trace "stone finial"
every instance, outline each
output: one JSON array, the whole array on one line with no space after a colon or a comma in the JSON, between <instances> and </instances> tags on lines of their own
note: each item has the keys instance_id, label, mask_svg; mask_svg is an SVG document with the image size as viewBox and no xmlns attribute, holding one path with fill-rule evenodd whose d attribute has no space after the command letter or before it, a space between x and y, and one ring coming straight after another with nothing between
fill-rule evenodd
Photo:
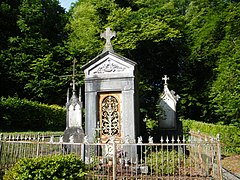
<instances>
[{"instance_id":1,"label":"stone finial","mask_svg":"<svg viewBox=\"0 0 240 180\"><path fill-rule=\"evenodd\" d=\"M110 52L114 52L111 42L111 39L114 37L116 37L116 32L110 30L112 29L109 27L107 27L105 32L101 33L100 36L100 37L105 39L106 41L105 46L103 50L103 52L110 51Z\"/></svg>"},{"instance_id":2,"label":"stone finial","mask_svg":"<svg viewBox=\"0 0 240 180\"><path fill-rule=\"evenodd\" d=\"M88 136L84 136L83 144L84 142L85 144L88 143Z\"/></svg>"},{"instance_id":3,"label":"stone finial","mask_svg":"<svg viewBox=\"0 0 240 180\"><path fill-rule=\"evenodd\" d=\"M149 136L148 141L149 144L153 144L153 137Z\"/></svg>"},{"instance_id":4,"label":"stone finial","mask_svg":"<svg viewBox=\"0 0 240 180\"><path fill-rule=\"evenodd\" d=\"M141 135L139 138L138 136L138 142L136 143L141 144L142 144L142 140L143 142L142 137Z\"/></svg>"},{"instance_id":5,"label":"stone finial","mask_svg":"<svg viewBox=\"0 0 240 180\"><path fill-rule=\"evenodd\" d=\"M125 144L129 144L130 142L130 138L128 134L126 137L125 135Z\"/></svg>"},{"instance_id":6,"label":"stone finial","mask_svg":"<svg viewBox=\"0 0 240 180\"><path fill-rule=\"evenodd\" d=\"M74 143L74 136L72 134L69 138L69 142L72 143Z\"/></svg>"}]
</instances>

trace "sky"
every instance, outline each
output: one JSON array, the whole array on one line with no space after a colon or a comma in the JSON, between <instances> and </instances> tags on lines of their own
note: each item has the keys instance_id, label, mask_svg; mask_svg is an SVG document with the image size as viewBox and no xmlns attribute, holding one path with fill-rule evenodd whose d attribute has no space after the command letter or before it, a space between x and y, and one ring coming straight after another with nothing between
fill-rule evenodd
<instances>
[{"instance_id":1,"label":"sky","mask_svg":"<svg viewBox=\"0 0 240 180\"><path fill-rule=\"evenodd\" d=\"M68 11L70 7L72 2L76 2L78 0L59 0L60 3L62 7L63 7L67 10L65 11Z\"/></svg>"}]
</instances>

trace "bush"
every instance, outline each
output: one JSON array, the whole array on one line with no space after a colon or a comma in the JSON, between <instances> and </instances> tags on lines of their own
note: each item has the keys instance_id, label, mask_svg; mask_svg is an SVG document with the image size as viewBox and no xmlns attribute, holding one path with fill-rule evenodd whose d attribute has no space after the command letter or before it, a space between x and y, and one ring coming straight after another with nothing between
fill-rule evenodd
<instances>
[{"instance_id":1,"label":"bush","mask_svg":"<svg viewBox=\"0 0 240 180\"><path fill-rule=\"evenodd\" d=\"M183 124L183 131L184 133L188 133L190 130L193 131L197 132L199 131L203 134L209 135L215 137L216 137L218 133L220 136L221 148L224 154L234 153L239 154L240 154L240 128L236 126L228 125L218 125L207 123L200 122L192 120L181 120Z\"/></svg>"},{"instance_id":2,"label":"bush","mask_svg":"<svg viewBox=\"0 0 240 180\"><path fill-rule=\"evenodd\" d=\"M172 175L178 172L178 167L180 167L178 163L179 163L178 161L179 159L183 160L184 157L183 154L179 153L175 150L158 150L157 152L153 152L149 153L147 161L148 166L155 172L159 174L168 175Z\"/></svg>"},{"instance_id":3,"label":"bush","mask_svg":"<svg viewBox=\"0 0 240 180\"><path fill-rule=\"evenodd\" d=\"M11 169L9 169L3 177L3 180L17 180L38 179L43 179L41 180L50 179L52 180L57 179L84 179L84 175L86 174L85 170L85 166L83 162L76 156L72 154L68 155L61 155L51 156L32 158L28 158L19 160Z\"/></svg>"},{"instance_id":4,"label":"bush","mask_svg":"<svg viewBox=\"0 0 240 180\"><path fill-rule=\"evenodd\" d=\"M0 123L1 131L29 131L27 130L39 131L43 130L45 131L49 130L54 131L59 130L61 131L65 129L66 109L56 105L48 105L36 102L25 100L27 99L9 98L3 98L3 96L0 100Z\"/></svg>"}]
</instances>

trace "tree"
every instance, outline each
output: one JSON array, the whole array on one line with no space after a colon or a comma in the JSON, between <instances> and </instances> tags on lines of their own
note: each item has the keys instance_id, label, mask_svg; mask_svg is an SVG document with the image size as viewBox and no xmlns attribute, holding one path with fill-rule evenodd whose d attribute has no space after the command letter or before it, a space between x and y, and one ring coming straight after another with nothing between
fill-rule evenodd
<instances>
[{"instance_id":1,"label":"tree","mask_svg":"<svg viewBox=\"0 0 240 180\"><path fill-rule=\"evenodd\" d=\"M186 54L185 59L183 64L182 75L180 82L183 86L180 90L179 94L181 94L182 100L180 101L181 111L181 115L192 119L201 120L205 117L205 121L212 121L212 118L209 113L209 103L208 94L211 87L213 75L213 70L216 66L216 62L218 58L218 54L216 53L214 49L219 44L223 34L222 29L223 22L222 21L224 6L227 4L223 2L220 6L216 1L212 1L204 0L198 1L192 0L188 7L185 17L186 18L185 35L186 40L185 43L188 50Z\"/></svg>"},{"instance_id":2,"label":"tree","mask_svg":"<svg viewBox=\"0 0 240 180\"><path fill-rule=\"evenodd\" d=\"M225 35L218 47L217 46L216 51L219 55L219 58L217 62L217 66L214 70L215 77L211 89L209 96L212 109L214 116L215 114L216 120L214 121L219 121L224 124L240 125L240 99L239 95L240 91L240 56L240 40L239 35L240 31L240 27L237 21L240 20L240 3L233 3L228 6L225 11L224 22L224 29Z\"/></svg>"},{"instance_id":3,"label":"tree","mask_svg":"<svg viewBox=\"0 0 240 180\"><path fill-rule=\"evenodd\" d=\"M177 50L180 44L182 34L181 29L183 25L183 17L175 2L174 1L162 2L152 0L150 1L120 1L108 0L100 1L92 0L84 1L78 1L73 9L73 16L68 26L71 31L69 41L69 45L74 55L79 55L80 63L82 65L97 55L100 54L103 48L104 41L100 39L99 33L103 31L105 27L110 27L115 31L117 31L117 37L112 41L114 49L117 53L121 54L137 62L139 66L140 78L140 96L142 108L147 109L148 113L154 117L155 104L158 100L159 86L162 84L161 79L165 73L175 77L178 72L178 63ZM144 96L148 93L148 97Z\"/></svg>"},{"instance_id":4,"label":"tree","mask_svg":"<svg viewBox=\"0 0 240 180\"><path fill-rule=\"evenodd\" d=\"M182 115L193 119L211 122L221 122L225 124L239 124L239 98L235 95L239 92L238 83L239 79L237 74L239 73L238 59L239 49L238 45L235 43L239 41L238 35L239 33L239 25L235 23L239 20L239 3L219 0L210 1L206 0L197 1L192 0L187 10L186 19L187 23L185 32L186 42L189 51L189 55L187 55L184 65L182 82L185 86L180 93L183 98L180 102L183 111Z\"/></svg>"},{"instance_id":5,"label":"tree","mask_svg":"<svg viewBox=\"0 0 240 180\"><path fill-rule=\"evenodd\" d=\"M67 15L62 7L59 6L59 2L56 0L48 0L44 1L38 0L22 0L18 7L15 24L16 24L15 29L19 32L17 35L11 34L7 39L6 43L7 45L5 49L1 49L1 53L0 57L2 61L1 66L2 71L1 82L5 88L1 95L7 96L8 95L17 95L21 98L28 98L28 99L41 101L47 103L63 103L63 99L58 97L63 95L66 88L64 83L58 76L65 74L69 72L69 68L65 68L71 66L69 54L67 50L67 47L63 48L65 46L64 41L67 37L67 33L65 29L65 25L67 21Z\"/></svg>"}]
</instances>

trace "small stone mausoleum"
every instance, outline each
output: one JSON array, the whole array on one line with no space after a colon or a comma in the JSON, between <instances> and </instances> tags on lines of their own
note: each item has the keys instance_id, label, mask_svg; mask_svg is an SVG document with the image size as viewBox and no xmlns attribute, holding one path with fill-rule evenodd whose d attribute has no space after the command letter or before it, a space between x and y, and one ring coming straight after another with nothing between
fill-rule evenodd
<instances>
[{"instance_id":1,"label":"small stone mausoleum","mask_svg":"<svg viewBox=\"0 0 240 180\"><path fill-rule=\"evenodd\" d=\"M87 136L89 142L93 142L97 139L103 143L107 143L111 137L115 137L115 142L120 142L126 140L129 142L134 142L138 134L139 123L138 110L137 77L136 63L114 52L111 44L110 39L116 35L110 28L107 28L105 32L100 35L107 40L103 52L83 66L85 77L85 133Z\"/></svg>"},{"instance_id":2,"label":"small stone mausoleum","mask_svg":"<svg viewBox=\"0 0 240 180\"><path fill-rule=\"evenodd\" d=\"M167 80L169 80L169 79L166 74L162 79L163 81L164 79L164 89L162 94L160 98L161 98L160 103L161 112L160 115L160 119L159 124L160 130L177 130L177 125L176 106L177 102L180 98L180 96L175 94L175 93L172 89L171 92L168 88Z\"/></svg>"}]
</instances>

